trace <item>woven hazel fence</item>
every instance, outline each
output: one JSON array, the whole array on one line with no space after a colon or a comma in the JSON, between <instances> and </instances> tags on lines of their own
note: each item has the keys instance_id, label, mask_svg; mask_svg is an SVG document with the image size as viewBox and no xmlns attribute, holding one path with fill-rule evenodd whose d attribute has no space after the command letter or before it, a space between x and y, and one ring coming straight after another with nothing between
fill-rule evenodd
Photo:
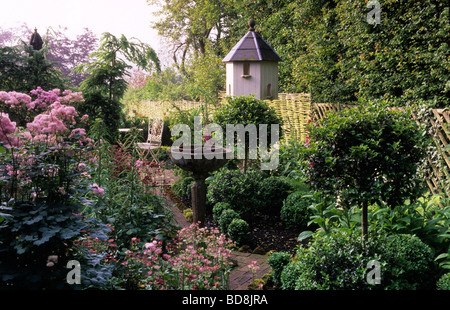
<instances>
[{"instance_id":1,"label":"woven hazel fence","mask_svg":"<svg viewBox=\"0 0 450 310\"><path fill-rule=\"evenodd\" d=\"M429 122L428 127L432 130L428 131L432 134L434 144L440 156L437 156L442 160L436 160L436 156L431 155L427 156L426 163L424 170L426 174L425 180L432 194L444 193L450 198L450 192L446 192L444 180L450 180L449 176L450 166L450 133L449 129L450 123L450 111L443 109L431 109L432 115L427 119L423 119L422 122ZM341 105L325 103L314 103L313 106L314 111L313 113L314 117L321 119L326 117L326 113L330 111L339 111L340 109L356 107L353 105ZM420 121L416 114L412 112L412 116L419 125ZM403 108L392 107L393 110L400 110Z\"/></svg>"},{"instance_id":2,"label":"woven hazel fence","mask_svg":"<svg viewBox=\"0 0 450 310\"><path fill-rule=\"evenodd\" d=\"M264 100L270 107L274 108L275 112L283 121L282 129L283 135L282 139L289 140L295 139L305 141L306 135L306 125L311 114L311 104L310 95L305 93L297 93L289 94L281 93L278 99L272 100ZM146 117L152 119L159 118L163 119L169 116L178 109L174 105L182 110L188 110L201 107L204 103L181 100L176 102L160 101L144 101L127 104L127 114L140 117ZM225 92L219 92L219 104L222 104L226 100ZM208 114L211 118L215 109L214 105L207 105Z\"/></svg>"},{"instance_id":3,"label":"woven hazel fence","mask_svg":"<svg viewBox=\"0 0 450 310\"><path fill-rule=\"evenodd\" d=\"M287 141L290 140L298 140L305 141L306 137L306 125L310 117L312 110L310 94L306 93L279 93L277 99L264 100L268 105L274 109L278 117L282 118L283 124L281 128L283 133L282 138ZM219 102L225 102L226 97L225 92L219 92Z\"/></svg>"},{"instance_id":4,"label":"woven hazel fence","mask_svg":"<svg viewBox=\"0 0 450 310\"><path fill-rule=\"evenodd\" d=\"M306 135L306 125L311 114L311 105L310 94L302 93L292 93L290 94L282 93L278 95L278 99L272 100L265 100L269 106L273 108L279 117L282 119L283 123L282 127L283 137L286 140L292 140L305 141Z\"/></svg>"},{"instance_id":5,"label":"woven hazel fence","mask_svg":"<svg viewBox=\"0 0 450 310\"><path fill-rule=\"evenodd\" d=\"M204 103L182 100L173 102L165 101L143 101L127 104L127 114L134 116L140 117L144 117L152 119L157 119L155 118L163 119L169 117L172 113L176 112L178 108L184 111L192 109L201 107ZM208 107L209 113L212 113L213 107Z\"/></svg>"}]
</instances>

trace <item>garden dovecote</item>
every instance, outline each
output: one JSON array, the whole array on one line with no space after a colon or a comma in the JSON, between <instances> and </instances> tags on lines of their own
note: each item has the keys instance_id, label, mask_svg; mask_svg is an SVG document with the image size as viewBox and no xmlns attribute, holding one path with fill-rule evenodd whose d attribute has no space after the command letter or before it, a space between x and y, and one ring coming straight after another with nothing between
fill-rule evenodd
<instances>
[{"instance_id":1,"label":"garden dovecote","mask_svg":"<svg viewBox=\"0 0 450 310\"><path fill-rule=\"evenodd\" d=\"M255 21L249 20L249 30L231 50L222 61L226 63L226 94L229 96L247 96L253 94L258 99L277 99L278 95L278 62L283 60L272 48L254 29Z\"/></svg>"}]
</instances>

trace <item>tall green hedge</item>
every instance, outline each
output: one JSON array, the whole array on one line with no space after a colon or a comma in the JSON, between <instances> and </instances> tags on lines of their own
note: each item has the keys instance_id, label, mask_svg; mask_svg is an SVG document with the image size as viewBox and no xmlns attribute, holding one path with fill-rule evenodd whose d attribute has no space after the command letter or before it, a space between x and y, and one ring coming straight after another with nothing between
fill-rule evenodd
<instances>
[{"instance_id":1,"label":"tall green hedge","mask_svg":"<svg viewBox=\"0 0 450 310\"><path fill-rule=\"evenodd\" d=\"M445 107L450 103L450 84L448 80L450 68L448 54L449 47L448 34L450 30L448 0L378 0L381 10L379 24L370 24L367 19L374 7L367 7L369 1L353 0L295 0L293 1L280 1L263 8L256 4L247 13L257 21L257 29L284 60L280 65L280 87L282 91L295 92L310 92L314 102L348 103L353 102L360 98L388 100L392 106L406 106L418 101L422 101L434 107Z\"/></svg>"}]
</instances>

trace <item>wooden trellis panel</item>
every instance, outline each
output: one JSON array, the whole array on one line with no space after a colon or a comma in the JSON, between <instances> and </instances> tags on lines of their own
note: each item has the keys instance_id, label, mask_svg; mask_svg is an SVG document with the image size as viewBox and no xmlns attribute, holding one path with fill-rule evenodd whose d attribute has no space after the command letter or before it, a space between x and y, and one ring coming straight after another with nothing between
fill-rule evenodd
<instances>
[{"instance_id":1,"label":"wooden trellis panel","mask_svg":"<svg viewBox=\"0 0 450 310\"><path fill-rule=\"evenodd\" d=\"M429 166L431 167L431 172L427 180L427 183L432 193L442 193L444 185L442 181L448 179L448 171L450 168L450 153L447 147L450 141L449 131L450 117L450 112L445 109L432 109L432 116L429 120L432 126L434 133L433 140L437 147L443 160L442 164L445 169L441 169L433 163L430 157L427 158ZM450 193L446 193L448 197Z\"/></svg>"},{"instance_id":2,"label":"wooden trellis panel","mask_svg":"<svg viewBox=\"0 0 450 310\"><path fill-rule=\"evenodd\" d=\"M322 119L326 117L326 113L330 111L334 111L336 112L340 110L340 109L357 107L355 106L357 105L339 104L341 105L336 104L324 103L315 103L313 104L314 108L314 114L318 119Z\"/></svg>"}]
</instances>

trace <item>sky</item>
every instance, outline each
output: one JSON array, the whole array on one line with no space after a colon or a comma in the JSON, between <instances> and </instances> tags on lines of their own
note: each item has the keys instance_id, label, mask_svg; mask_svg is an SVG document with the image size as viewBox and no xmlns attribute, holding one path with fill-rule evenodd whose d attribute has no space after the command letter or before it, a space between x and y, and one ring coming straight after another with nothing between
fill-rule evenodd
<instances>
[{"instance_id":1,"label":"sky","mask_svg":"<svg viewBox=\"0 0 450 310\"><path fill-rule=\"evenodd\" d=\"M74 35L83 33L83 28L88 28L94 32L99 38L103 32L109 32L117 37L123 34L129 39L134 37L148 44L159 53L160 48L160 41L156 31L150 27L151 21L155 19L152 13L156 9L148 5L146 0L0 0L0 27L5 28L10 28L17 27L25 23L32 29L36 27L41 35L45 33L48 27L52 27L56 28L60 26L68 28L68 36L73 37Z\"/></svg>"}]
</instances>

